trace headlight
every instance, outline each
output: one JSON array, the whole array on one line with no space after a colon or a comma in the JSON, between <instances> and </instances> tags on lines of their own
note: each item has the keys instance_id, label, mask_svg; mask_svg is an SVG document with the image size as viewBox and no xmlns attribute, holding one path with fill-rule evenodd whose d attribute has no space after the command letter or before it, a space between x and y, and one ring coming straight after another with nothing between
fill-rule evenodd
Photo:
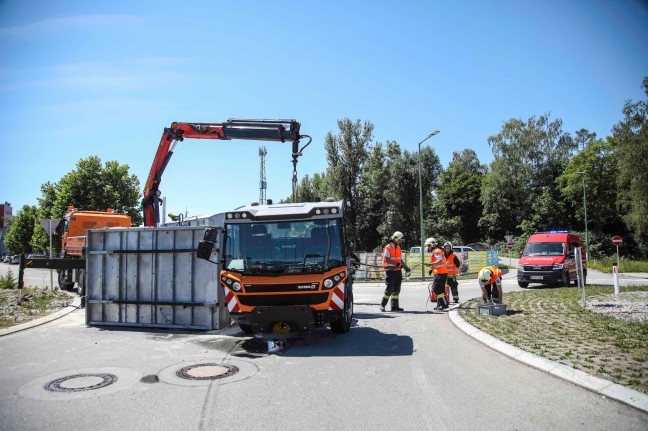
<instances>
[{"instance_id":1,"label":"headlight","mask_svg":"<svg viewBox=\"0 0 648 431\"><path fill-rule=\"evenodd\" d=\"M241 289L241 284L238 282L234 282L231 287L232 287L232 289L236 291L240 291Z\"/></svg>"},{"instance_id":2,"label":"headlight","mask_svg":"<svg viewBox=\"0 0 648 431\"><path fill-rule=\"evenodd\" d=\"M332 279L329 278L324 281L324 287L327 289L329 289L333 287L333 283L334 284Z\"/></svg>"},{"instance_id":3,"label":"headlight","mask_svg":"<svg viewBox=\"0 0 648 431\"><path fill-rule=\"evenodd\" d=\"M524 265L520 264L518 264L518 271L523 271L524 269Z\"/></svg>"},{"instance_id":4,"label":"headlight","mask_svg":"<svg viewBox=\"0 0 648 431\"><path fill-rule=\"evenodd\" d=\"M554 266L553 264L553 269L556 270L564 269L563 268L563 264L555 264Z\"/></svg>"}]
</instances>

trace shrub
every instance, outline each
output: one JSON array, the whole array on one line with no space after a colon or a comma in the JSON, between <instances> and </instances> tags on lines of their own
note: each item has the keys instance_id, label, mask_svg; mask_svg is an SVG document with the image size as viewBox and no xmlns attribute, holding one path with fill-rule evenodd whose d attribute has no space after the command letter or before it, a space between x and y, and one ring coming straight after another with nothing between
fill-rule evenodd
<instances>
[{"instance_id":1,"label":"shrub","mask_svg":"<svg viewBox=\"0 0 648 431\"><path fill-rule=\"evenodd\" d=\"M13 273L10 268L5 275L0 275L0 289L16 289L18 286L17 280L14 277Z\"/></svg>"}]
</instances>

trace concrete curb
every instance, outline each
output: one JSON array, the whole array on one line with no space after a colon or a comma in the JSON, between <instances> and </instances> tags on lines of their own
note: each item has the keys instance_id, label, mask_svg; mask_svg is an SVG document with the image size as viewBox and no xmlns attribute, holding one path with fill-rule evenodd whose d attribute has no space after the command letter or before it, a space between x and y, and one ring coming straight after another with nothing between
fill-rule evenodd
<instances>
[{"instance_id":1,"label":"concrete curb","mask_svg":"<svg viewBox=\"0 0 648 431\"><path fill-rule=\"evenodd\" d=\"M483 343L489 347L516 360L592 391L627 404L648 413L648 395L609 381L591 375L582 371L540 357L512 346L487 334L466 322L455 309L449 312L449 316L454 325L471 337Z\"/></svg>"},{"instance_id":2,"label":"concrete curb","mask_svg":"<svg viewBox=\"0 0 648 431\"><path fill-rule=\"evenodd\" d=\"M81 297L75 297L72 303L66 307L59 311L49 315L27 322L7 328L0 330L0 337L24 330L50 322L66 315L80 308L81 302Z\"/></svg>"}]
</instances>

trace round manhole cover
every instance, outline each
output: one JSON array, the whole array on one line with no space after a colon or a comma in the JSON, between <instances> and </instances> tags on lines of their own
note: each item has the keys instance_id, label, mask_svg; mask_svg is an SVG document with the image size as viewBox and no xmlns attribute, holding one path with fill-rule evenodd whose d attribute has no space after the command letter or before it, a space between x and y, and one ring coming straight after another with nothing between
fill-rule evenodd
<instances>
[{"instance_id":1,"label":"round manhole cover","mask_svg":"<svg viewBox=\"0 0 648 431\"><path fill-rule=\"evenodd\" d=\"M225 378L234 375L239 371L238 367L231 365L227 365L212 363L203 363L185 367L177 371L176 374L179 377L190 380L213 380Z\"/></svg>"},{"instance_id":2,"label":"round manhole cover","mask_svg":"<svg viewBox=\"0 0 648 431\"><path fill-rule=\"evenodd\" d=\"M51 381L44 386L44 389L53 392L57 392L72 393L93 390L108 386L114 383L118 380L117 376L107 373L101 373L99 374L78 374L67 376Z\"/></svg>"}]
</instances>

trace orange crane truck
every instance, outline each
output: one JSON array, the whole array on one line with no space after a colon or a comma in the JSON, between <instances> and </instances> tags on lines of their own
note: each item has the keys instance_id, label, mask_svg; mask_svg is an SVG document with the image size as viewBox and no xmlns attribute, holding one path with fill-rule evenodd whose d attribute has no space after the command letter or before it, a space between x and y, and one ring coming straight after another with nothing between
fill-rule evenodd
<instances>
[{"instance_id":1,"label":"orange crane truck","mask_svg":"<svg viewBox=\"0 0 648 431\"><path fill-rule=\"evenodd\" d=\"M85 255L86 237L88 229L97 229L115 227L131 227L131 217L126 214L115 213L113 209L109 208L105 212L99 211L85 211L69 206L64 218L64 225L61 250L58 258L32 258L24 259L20 267L20 272L25 268L43 268L56 269L58 273L58 282L61 289L72 290L76 283L78 292L82 297L85 293L85 280L84 276L85 266Z\"/></svg>"}]
</instances>

